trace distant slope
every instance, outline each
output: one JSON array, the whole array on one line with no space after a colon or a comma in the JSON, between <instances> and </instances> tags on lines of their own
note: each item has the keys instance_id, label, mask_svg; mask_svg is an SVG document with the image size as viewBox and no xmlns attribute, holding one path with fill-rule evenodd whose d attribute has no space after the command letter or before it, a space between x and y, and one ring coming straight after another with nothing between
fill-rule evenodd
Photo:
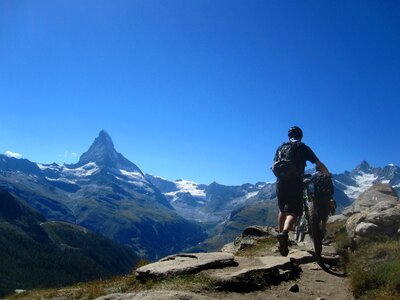
<instances>
[{"instance_id":1,"label":"distant slope","mask_svg":"<svg viewBox=\"0 0 400 300\"><path fill-rule=\"evenodd\" d=\"M120 245L104 237L95 234L81 227L63 222L47 222L43 216L5 191L0 189L0 297L17 289L27 289L32 288L61 286L77 282L110 277L119 274L124 274L132 270L134 264L137 260L137 256L128 248Z\"/></svg>"}]
</instances>

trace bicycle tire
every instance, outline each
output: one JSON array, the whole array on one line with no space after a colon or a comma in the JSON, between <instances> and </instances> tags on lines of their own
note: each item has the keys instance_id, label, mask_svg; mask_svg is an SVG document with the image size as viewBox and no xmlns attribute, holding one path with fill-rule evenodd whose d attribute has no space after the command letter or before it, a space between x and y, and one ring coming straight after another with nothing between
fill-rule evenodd
<instances>
[{"instance_id":1,"label":"bicycle tire","mask_svg":"<svg viewBox=\"0 0 400 300\"><path fill-rule=\"evenodd\" d=\"M302 242L304 241L306 225L306 221L302 219L300 219L300 221L297 227L296 226L295 236L295 240L299 241L297 242Z\"/></svg>"},{"instance_id":2,"label":"bicycle tire","mask_svg":"<svg viewBox=\"0 0 400 300\"><path fill-rule=\"evenodd\" d=\"M309 202L309 218L310 222L309 222L311 234L311 236L313 243L314 248L315 258L318 263L321 261L322 245L322 233L320 227L320 218L319 218L317 210L313 202Z\"/></svg>"},{"instance_id":3,"label":"bicycle tire","mask_svg":"<svg viewBox=\"0 0 400 300\"><path fill-rule=\"evenodd\" d=\"M299 242L303 242L305 237L305 227L304 225L301 231L300 230Z\"/></svg>"},{"instance_id":4,"label":"bicycle tire","mask_svg":"<svg viewBox=\"0 0 400 300\"><path fill-rule=\"evenodd\" d=\"M295 240L298 241L300 233L300 225L297 225L295 228Z\"/></svg>"}]
</instances>

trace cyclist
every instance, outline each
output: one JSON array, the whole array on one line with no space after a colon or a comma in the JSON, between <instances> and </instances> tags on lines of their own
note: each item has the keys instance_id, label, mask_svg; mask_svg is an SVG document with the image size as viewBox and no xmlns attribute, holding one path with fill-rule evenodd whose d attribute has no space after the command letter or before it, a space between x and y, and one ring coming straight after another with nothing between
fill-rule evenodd
<instances>
[{"instance_id":1,"label":"cyclist","mask_svg":"<svg viewBox=\"0 0 400 300\"><path fill-rule=\"evenodd\" d=\"M277 237L279 245L279 251L282 256L287 256L289 251L288 248L288 233L292 228L297 216L301 215L303 210L302 201L304 185L303 178L307 160L315 164L325 174L330 176L328 169L317 157L310 147L302 143L303 133L299 127L293 126L288 131L289 142L285 143L278 148L276 152L272 169L277 177L276 188L279 209L278 222L279 233ZM287 164L289 161L293 167L294 171L287 171L291 168ZM286 170L279 173L279 168Z\"/></svg>"}]
</instances>

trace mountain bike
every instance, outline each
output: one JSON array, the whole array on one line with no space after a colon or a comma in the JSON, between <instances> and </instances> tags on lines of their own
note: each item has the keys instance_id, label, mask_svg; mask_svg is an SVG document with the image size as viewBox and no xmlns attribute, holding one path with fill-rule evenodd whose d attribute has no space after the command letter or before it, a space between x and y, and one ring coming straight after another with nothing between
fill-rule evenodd
<instances>
[{"instance_id":1,"label":"mountain bike","mask_svg":"<svg viewBox=\"0 0 400 300\"><path fill-rule=\"evenodd\" d=\"M321 261L322 244L323 234L320 227L321 221L318 211L318 204L314 196L313 189L313 184L311 180L311 175L307 174L304 178L304 183L303 208L303 212L302 216L298 219L297 224L295 228L295 239L298 241L303 241L306 232L308 231L313 242L314 254L316 261L319 262Z\"/></svg>"}]
</instances>

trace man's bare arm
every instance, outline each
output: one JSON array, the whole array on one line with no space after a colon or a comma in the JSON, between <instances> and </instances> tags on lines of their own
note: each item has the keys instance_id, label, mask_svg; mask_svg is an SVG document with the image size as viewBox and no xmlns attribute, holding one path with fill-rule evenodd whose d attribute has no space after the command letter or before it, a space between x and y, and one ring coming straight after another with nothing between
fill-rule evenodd
<instances>
[{"instance_id":1,"label":"man's bare arm","mask_svg":"<svg viewBox=\"0 0 400 300\"><path fill-rule=\"evenodd\" d=\"M327 168L321 161L318 161L315 163L321 171L325 174L329 176L331 176L331 175Z\"/></svg>"}]
</instances>

